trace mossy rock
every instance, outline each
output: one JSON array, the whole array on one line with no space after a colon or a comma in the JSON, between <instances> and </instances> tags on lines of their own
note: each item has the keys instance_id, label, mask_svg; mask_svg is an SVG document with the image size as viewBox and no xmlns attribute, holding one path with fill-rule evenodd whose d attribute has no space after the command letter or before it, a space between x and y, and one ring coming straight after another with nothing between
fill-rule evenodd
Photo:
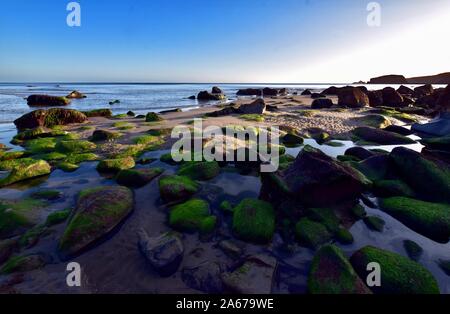
<instances>
[{"instance_id":1,"label":"mossy rock","mask_svg":"<svg viewBox=\"0 0 450 314\"><path fill-rule=\"evenodd\" d=\"M217 161L209 161L201 162L191 161L183 163L177 173L178 175L190 177L191 179L198 180L209 180L215 178L220 172L220 167Z\"/></svg>"},{"instance_id":2,"label":"mossy rock","mask_svg":"<svg viewBox=\"0 0 450 314\"><path fill-rule=\"evenodd\" d=\"M164 120L161 116L156 113L152 112L148 112L150 113L147 113L145 120L147 122L153 122L162 121Z\"/></svg>"},{"instance_id":3,"label":"mossy rock","mask_svg":"<svg viewBox=\"0 0 450 314\"><path fill-rule=\"evenodd\" d=\"M13 168L18 167L25 167L36 162L36 160L32 158L22 158L18 159L15 159L0 161L0 170L5 171L11 171Z\"/></svg>"},{"instance_id":4,"label":"mossy rock","mask_svg":"<svg viewBox=\"0 0 450 314\"><path fill-rule=\"evenodd\" d=\"M415 192L405 183L399 180L380 180L374 182L373 187L374 191L377 196L384 197L400 196L411 197L415 197Z\"/></svg>"},{"instance_id":5,"label":"mossy rock","mask_svg":"<svg viewBox=\"0 0 450 314\"><path fill-rule=\"evenodd\" d=\"M51 137L51 132L48 132L45 128L41 127L36 127L38 128L28 129L23 131L19 133L13 137L13 141L16 143L20 143L20 142L34 139L44 137Z\"/></svg>"},{"instance_id":6,"label":"mossy rock","mask_svg":"<svg viewBox=\"0 0 450 314\"><path fill-rule=\"evenodd\" d=\"M420 154L412 150L401 147L397 147L389 155L394 164L396 169L403 180L418 194L424 199L432 201L450 203L450 170L447 166L443 166L425 158Z\"/></svg>"},{"instance_id":7,"label":"mossy rock","mask_svg":"<svg viewBox=\"0 0 450 314\"><path fill-rule=\"evenodd\" d=\"M96 109L94 110L82 112L88 117L104 117L108 118L112 117L112 111L109 109Z\"/></svg>"},{"instance_id":8,"label":"mossy rock","mask_svg":"<svg viewBox=\"0 0 450 314\"><path fill-rule=\"evenodd\" d=\"M450 136L444 136L446 137L430 138L425 138L420 141L423 145L430 149L435 150L450 151Z\"/></svg>"},{"instance_id":9,"label":"mossy rock","mask_svg":"<svg viewBox=\"0 0 450 314\"><path fill-rule=\"evenodd\" d=\"M116 139L120 137L121 135L120 133L111 131L103 130L95 130L92 135L92 141L95 142L104 141L108 141Z\"/></svg>"},{"instance_id":10,"label":"mossy rock","mask_svg":"<svg viewBox=\"0 0 450 314\"><path fill-rule=\"evenodd\" d=\"M167 136L171 135L172 129L170 128L165 128L163 129L152 129L147 132L149 135L158 136Z\"/></svg>"},{"instance_id":11,"label":"mossy rock","mask_svg":"<svg viewBox=\"0 0 450 314\"><path fill-rule=\"evenodd\" d=\"M78 164L83 162L94 161L98 160L99 158L99 156L93 153L81 153L79 154L71 154L66 158L64 160L65 162L73 164Z\"/></svg>"},{"instance_id":12,"label":"mossy rock","mask_svg":"<svg viewBox=\"0 0 450 314\"><path fill-rule=\"evenodd\" d=\"M149 148L144 145L140 145L138 144L136 145L128 145L118 153L113 156L115 158L138 157L141 156L144 152L149 150Z\"/></svg>"},{"instance_id":13,"label":"mossy rock","mask_svg":"<svg viewBox=\"0 0 450 314\"><path fill-rule=\"evenodd\" d=\"M49 230L46 225L42 224L38 225L37 225L32 228L28 230L23 234L21 236L18 242L19 246L22 248L30 248L37 244L41 236L42 236L49 233Z\"/></svg>"},{"instance_id":14,"label":"mossy rock","mask_svg":"<svg viewBox=\"0 0 450 314\"><path fill-rule=\"evenodd\" d=\"M78 197L76 210L74 215L68 224L59 242L59 249L64 257L76 254L103 237L109 233L121 222L126 218L133 209L133 195L132 191L125 187L115 186L105 186L81 191Z\"/></svg>"},{"instance_id":15,"label":"mossy rock","mask_svg":"<svg viewBox=\"0 0 450 314\"><path fill-rule=\"evenodd\" d=\"M79 169L79 165L70 163L65 161L58 164L58 168L65 172L73 172Z\"/></svg>"},{"instance_id":16,"label":"mossy rock","mask_svg":"<svg viewBox=\"0 0 450 314\"><path fill-rule=\"evenodd\" d=\"M193 199L178 205L172 208L170 212L169 218L169 222L170 226L174 228L182 231L191 232L199 231L202 233L207 233L211 232L214 228L216 224L216 217L211 215L210 214L209 205L206 201L198 199Z\"/></svg>"},{"instance_id":17,"label":"mossy rock","mask_svg":"<svg viewBox=\"0 0 450 314\"><path fill-rule=\"evenodd\" d=\"M135 144L148 145L150 144L155 145L160 145L164 143L164 141L161 137L150 135L141 135L139 136L134 138L133 140Z\"/></svg>"},{"instance_id":18,"label":"mossy rock","mask_svg":"<svg viewBox=\"0 0 450 314\"><path fill-rule=\"evenodd\" d=\"M27 153L29 152L21 151L16 151L12 152L0 152L0 161L6 161L18 159L25 157L30 154Z\"/></svg>"},{"instance_id":19,"label":"mossy rock","mask_svg":"<svg viewBox=\"0 0 450 314\"><path fill-rule=\"evenodd\" d=\"M303 144L304 141L302 137L299 136L294 134L289 134L289 133L285 135L282 140L284 144L289 145L299 145Z\"/></svg>"},{"instance_id":20,"label":"mossy rock","mask_svg":"<svg viewBox=\"0 0 450 314\"><path fill-rule=\"evenodd\" d=\"M38 210L45 207L47 203L41 200L29 199L23 199L25 200L14 201L0 200L0 238L13 236L18 234L28 228L36 224L37 218L35 217Z\"/></svg>"},{"instance_id":21,"label":"mossy rock","mask_svg":"<svg viewBox=\"0 0 450 314\"><path fill-rule=\"evenodd\" d=\"M27 255L25 256L14 256L9 259L0 269L0 274L8 274L16 272L24 272L34 270L43 267L45 263L44 259L39 255Z\"/></svg>"},{"instance_id":22,"label":"mossy rock","mask_svg":"<svg viewBox=\"0 0 450 314\"><path fill-rule=\"evenodd\" d=\"M258 243L267 243L272 239L275 228L275 214L271 204L257 199L246 198L239 203L233 210L233 231L238 237L246 241Z\"/></svg>"},{"instance_id":23,"label":"mossy rock","mask_svg":"<svg viewBox=\"0 0 450 314\"><path fill-rule=\"evenodd\" d=\"M320 223L324 225L330 232L334 233L338 231L340 227L340 221L338 217L337 217L332 209L328 208L314 208L308 210L308 218L312 220Z\"/></svg>"},{"instance_id":24,"label":"mossy rock","mask_svg":"<svg viewBox=\"0 0 450 314\"><path fill-rule=\"evenodd\" d=\"M35 160L35 162L26 164L18 165L13 168L10 172L8 176L0 180L0 187L8 186L8 185L33 178L50 174L51 169L50 165L46 161L42 160Z\"/></svg>"},{"instance_id":25,"label":"mossy rock","mask_svg":"<svg viewBox=\"0 0 450 314\"><path fill-rule=\"evenodd\" d=\"M285 155L280 156L278 160L279 162L279 170L284 170L288 168L295 160L295 156L294 158L293 156L288 154L283 154Z\"/></svg>"},{"instance_id":26,"label":"mossy rock","mask_svg":"<svg viewBox=\"0 0 450 314\"><path fill-rule=\"evenodd\" d=\"M308 278L308 291L312 294L371 294L370 290L358 276L354 269L341 250L336 245L324 245L314 256Z\"/></svg>"},{"instance_id":27,"label":"mossy rock","mask_svg":"<svg viewBox=\"0 0 450 314\"><path fill-rule=\"evenodd\" d=\"M234 209L232 205L229 201L228 201L225 200L220 203L219 207L223 212L227 213L231 213L235 210Z\"/></svg>"},{"instance_id":28,"label":"mossy rock","mask_svg":"<svg viewBox=\"0 0 450 314\"><path fill-rule=\"evenodd\" d=\"M187 199L198 191L200 185L188 177L182 176L163 176L159 181L159 186L161 197L165 202L170 202L179 201Z\"/></svg>"},{"instance_id":29,"label":"mossy rock","mask_svg":"<svg viewBox=\"0 0 450 314\"><path fill-rule=\"evenodd\" d=\"M345 146L345 144L341 142L335 141L327 141L322 144L323 145L324 145L332 147L341 147Z\"/></svg>"},{"instance_id":30,"label":"mossy rock","mask_svg":"<svg viewBox=\"0 0 450 314\"><path fill-rule=\"evenodd\" d=\"M375 128L384 128L391 125L391 121L387 118L384 116L380 114L372 114L364 116L356 118L355 119L355 120L366 125L367 126Z\"/></svg>"},{"instance_id":31,"label":"mossy rock","mask_svg":"<svg viewBox=\"0 0 450 314\"><path fill-rule=\"evenodd\" d=\"M108 172L113 173L118 172L121 170L130 169L134 167L135 163L134 158L130 157L125 157L127 158L110 159L106 159L99 162L97 166L97 170L100 172Z\"/></svg>"},{"instance_id":32,"label":"mossy rock","mask_svg":"<svg viewBox=\"0 0 450 314\"><path fill-rule=\"evenodd\" d=\"M167 153L160 156L160 161L166 163L170 165L175 165L179 163L180 162L177 162L173 160L172 155L171 153Z\"/></svg>"},{"instance_id":33,"label":"mossy rock","mask_svg":"<svg viewBox=\"0 0 450 314\"><path fill-rule=\"evenodd\" d=\"M384 220L378 217L374 216L368 216L363 219L363 220L366 225L369 229L374 231L383 232L384 228L385 222Z\"/></svg>"},{"instance_id":34,"label":"mossy rock","mask_svg":"<svg viewBox=\"0 0 450 314\"><path fill-rule=\"evenodd\" d=\"M50 138L39 138L27 141L24 147L28 150L27 151L33 154L47 153L55 151L57 142L57 139L53 137L48 137Z\"/></svg>"},{"instance_id":35,"label":"mossy rock","mask_svg":"<svg viewBox=\"0 0 450 314\"><path fill-rule=\"evenodd\" d=\"M371 246L366 246L353 254L350 261L356 271L361 278L366 278L369 273L367 270L367 264L374 262L379 264L381 269L381 286L376 286L372 287L372 292L384 294L439 294L439 288L435 279L431 273L421 265L407 258L395 253Z\"/></svg>"},{"instance_id":36,"label":"mossy rock","mask_svg":"<svg viewBox=\"0 0 450 314\"><path fill-rule=\"evenodd\" d=\"M344 228L339 228L335 234L335 238L342 244L346 245L347 244L352 244L354 241L353 234L352 236L351 232Z\"/></svg>"},{"instance_id":37,"label":"mossy rock","mask_svg":"<svg viewBox=\"0 0 450 314\"><path fill-rule=\"evenodd\" d=\"M375 128L367 127L358 127L352 131L354 135L358 138L367 142L375 143L381 145L395 145L410 144L414 144L415 141L405 136L395 133L390 132Z\"/></svg>"},{"instance_id":38,"label":"mossy rock","mask_svg":"<svg viewBox=\"0 0 450 314\"><path fill-rule=\"evenodd\" d=\"M52 153L41 154L33 156L33 158L40 159L47 161L52 162L65 159L66 157L67 159L67 155L59 152L50 152Z\"/></svg>"},{"instance_id":39,"label":"mossy rock","mask_svg":"<svg viewBox=\"0 0 450 314\"><path fill-rule=\"evenodd\" d=\"M89 141L81 140L74 140L72 141L61 141L56 144L56 149L61 152L66 153L82 153L89 152L97 148L96 144L93 143Z\"/></svg>"},{"instance_id":40,"label":"mossy rock","mask_svg":"<svg viewBox=\"0 0 450 314\"><path fill-rule=\"evenodd\" d=\"M243 114L238 117L240 118L247 121L262 122L266 121L265 120L264 115L260 114Z\"/></svg>"},{"instance_id":41,"label":"mossy rock","mask_svg":"<svg viewBox=\"0 0 450 314\"><path fill-rule=\"evenodd\" d=\"M30 197L34 199L40 199L47 200L51 201L59 199L62 197L62 193L60 191L54 190L41 190L33 193Z\"/></svg>"},{"instance_id":42,"label":"mossy rock","mask_svg":"<svg viewBox=\"0 0 450 314\"><path fill-rule=\"evenodd\" d=\"M45 224L47 226L51 226L56 225L62 223L67 220L71 212L71 209L66 209L64 210L56 211L49 214L47 217Z\"/></svg>"},{"instance_id":43,"label":"mossy rock","mask_svg":"<svg viewBox=\"0 0 450 314\"><path fill-rule=\"evenodd\" d=\"M135 124L123 121L119 121L121 122L115 122L113 125L113 127L124 131L128 130L133 129L136 127Z\"/></svg>"},{"instance_id":44,"label":"mossy rock","mask_svg":"<svg viewBox=\"0 0 450 314\"><path fill-rule=\"evenodd\" d=\"M380 208L413 230L429 238L442 243L447 243L450 237L450 205L446 204L432 203L404 197L393 197L380 200Z\"/></svg>"},{"instance_id":45,"label":"mossy rock","mask_svg":"<svg viewBox=\"0 0 450 314\"><path fill-rule=\"evenodd\" d=\"M160 168L147 168L145 169L126 169L119 171L116 177L116 181L121 185L137 188L141 187L149 183L155 178L160 175L165 171Z\"/></svg>"},{"instance_id":46,"label":"mossy rock","mask_svg":"<svg viewBox=\"0 0 450 314\"><path fill-rule=\"evenodd\" d=\"M418 261L420 258L423 252L423 251L422 247L415 242L411 240L404 240L403 242L403 246L408 255L409 258L415 261Z\"/></svg>"},{"instance_id":47,"label":"mossy rock","mask_svg":"<svg viewBox=\"0 0 450 314\"><path fill-rule=\"evenodd\" d=\"M303 218L295 225L295 232L298 240L302 244L312 249L314 249L323 244L329 242L332 238L332 234L328 231L327 227L320 223L311 220L307 218Z\"/></svg>"},{"instance_id":48,"label":"mossy rock","mask_svg":"<svg viewBox=\"0 0 450 314\"><path fill-rule=\"evenodd\" d=\"M352 206L351 212L355 217L359 219L363 219L367 214L365 208L360 204L358 204L353 207Z\"/></svg>"}]
</instances>

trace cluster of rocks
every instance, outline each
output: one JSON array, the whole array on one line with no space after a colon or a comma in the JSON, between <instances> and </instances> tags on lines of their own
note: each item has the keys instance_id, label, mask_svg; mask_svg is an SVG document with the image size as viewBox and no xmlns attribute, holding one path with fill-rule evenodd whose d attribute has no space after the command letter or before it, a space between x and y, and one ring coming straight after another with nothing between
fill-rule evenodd
<instances>
[{"instance_id":1,"label":"cluster of rocks","mask_svg":"<svg viewBox=\"0 0 450 314\"><path fill-rule=\"evenodd\" d=\"M266 87L266 88L261 89L253 88L241 89L237 91L236 95L239 96L258 96L267 97L280 96L287 95L288 92L286 88L281 88L279 89Z\"/></svg>"},{"instance_id":2,"label":"cluster of rocks","mask_svg":"<svg viewBox=\"0 0 450 314\"><path fill-rule=\"evenodd\" d=\"M233 103L220 110L207 114L207 116L214 117L225 116L233 114L265 114L267 107L263 98L259 98L254 101L250 103L237 106Z\"/></svg>"},{"instance_id":3,"label":"cluster of rocks","mask_svg":"<svg viewBox=\"0 0 450 314\"><path fill-rule=\"evenodd\" d=\"M226 99L226 96L225 96L220 88L216 86L213 86L211 92L206 91L202 91L198 93L197 98L200 101L215 101L222 100Z\"/></svg>"}]
</instances>

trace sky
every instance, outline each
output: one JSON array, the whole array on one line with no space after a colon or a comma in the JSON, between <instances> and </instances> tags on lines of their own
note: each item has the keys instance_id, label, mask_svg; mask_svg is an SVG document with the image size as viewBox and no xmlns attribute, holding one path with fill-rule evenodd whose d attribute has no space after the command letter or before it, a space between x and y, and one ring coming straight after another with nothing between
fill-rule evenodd
<instances>
[{"instance_id":1,"label":"sky","mask_svg":"<svg viewBox=\"0 0 450 314\"><path fill-rule=\"evenodd\" d=\"M65 8L71 0L2 0L0 4L0 82L180 82L255 83L348 83L386 74L402 74L408 77L433 74L450 71L450 0L379 0L381 14L380 27L369 27L367 21L369 0L126 0L78 0L81 10L81 27L68 27L66 19L69 12Z\"/></svg>"}]
</instances>

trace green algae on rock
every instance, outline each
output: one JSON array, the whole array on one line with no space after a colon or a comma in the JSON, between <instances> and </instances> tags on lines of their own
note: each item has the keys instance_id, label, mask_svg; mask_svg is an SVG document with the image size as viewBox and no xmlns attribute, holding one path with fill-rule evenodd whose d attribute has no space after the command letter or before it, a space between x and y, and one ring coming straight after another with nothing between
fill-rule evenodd
<instances>
[{"instance_id":1,"label":"green algae on rock","mask_svg":"<svg viewBox=\"0 0 450 314\"><path fill-rule=\"evenodd\" d=\"M74 140L70 141L61 141L57 143L55 148L59 151L65 153L82 153L89 152L93 150L97 147L94 143L84 140Z\"/></svg>"},{"instance_id":2,"label":"green algae on rock","mask_svg":"<svg viewBox=\"0 0 450 314\"><path fill-rule=\"evenodd\" d=\"M275 228L275 214L272 205L269 203L256 199L247 198L241 201L233 210L233 231L238 237L246 241L258 243L267 243L272 239Z\"/></svg>"},{"instance_id":3,"label":"green algae on rock","mask_svg":"<svg viewBox=\"0 0 450 314\"><path fill-rule=\"evenodd\" d=\"M64 210L56 211L49 214L47 217L45 224L47 226L51 226L59 224L67 220L71 212L71 209L66 209Z\"/></svg>"},{"instance_id":4,"label":"green algae on rock","mask_svg":"<svg viewBox=\"0 0 450 314\"><path fill-rule=\"evenodd\" d=\"M208 161L200 162L194 161L190 161L182 164L180 168L177 173L178 175L190 177L191 179L198 180L208 180L212 179L217 176L220 172L220 167L217 161Z\"/></svg>"},{"instance_id":5,"label":"green algae on rock","mask_svg":"<svg viewBox=\"0 0 450 314\"><path fill-rule=\"evenodd\" d=\"M438 242L447 243L450 237L450 205L446 204L432 203L404 197L390 197L392 198L380 199L380 208L384 211L400 221L410 228L423 235Z\"/></svg>"},{"instance_id":6,"label":"green algae on rock","mask_svg":"<svg viewBox=\"0 0 450 314\"><path fill-rule=\"evenodd\" d=\"M97 166L97 170L100 172L112 172L110 173L118 172L121 170L130 169L134 167L135 163L134 158L130 157L124 157L126 158L110 159L106 159L99 162Z\"/></svg>"},{"instance_id":7,"label":"green algae on rock","mask_svg":"<svg viewBox=\"0 0 450 314\"><path fill-rule=\"evenodd\" d=\"M24 164L20 164L12 168L8 176L0 180L0 188L18 182L45 175L50 174L51 170L50 165L46 161L42 160L34 160L36 161Z\"/></svg>"},{"instance_id":8,"label":"green algae on rock","mask_svg":"<svg viewBox=\"0 0 450 314\"><path fill-rule=\"evenodd\" d=\"M408 185L400 180L380 180L374 182L373 187L375 194L382 197L402 196L409 197L414 197L415 193Z\"/></svg>"},{"instance_id":9,"label":"green algae on rock","mask_svg":"<svg viewBox=\"0 0 450 314\"><path fill-rule=\"evenodd\" d=\"M383 232L384 228L385 222L384 220L378 217L374 216L366 216L363 220L366 225L369 229L374 231Z\"/></svg>"},{"instance_id":10,"label":"green algae on rock","mask_svg":"<svg viewBox=\"0 0 450 314\"><path fill-rule=\"evenodd\" d=\"M112 131L104 130L95 130L92 135L91 141L92 140L93 142L106 141L113 140L118 138L122 135L120 133Z\"/></svg>"},{"instance_id":11,"label":"green algae on rock","mask_svg":"<svg viewBox=\"0 0 450 314\"><path fill-rule=\"evenodd\" d=\"M152 112L148 112L150 113L147 113L145 120L147 122L153 122L160 121L164 120L161 116L156 113Z\"/></svg>"},{"instance_id":12,"label":"green algae on rock","mask_svg":"<svg viewBox=\"0 0 450 314\"><path fill-rule=\"evenodd\" d=\"M133 209L134 200L132 191L125 187L115 186L105 186L81 191L78 197L75 213L69 222L59 242L59 248L63 256L71 256L78 253L113 230L118 224L124 220Z\"/></svg>"},{"instance_id":13,"label":"green algae on rock","mask_svg":"<svg viewBox=\"0 0 450 314\"><path fill-rule=\"evenodd\" d=\"M415 261L418 261L420 258L423 252L423 250L421 246L415 242L411 240L404 240L403 242L403 246L408 255L409 258Z\"/></svg>"},{"instance_id":14,"label":"green algae on rock","mask_svg":"<svg viewBox=\"0 0 450 314\"><path fill-rule=\"evenodd\" d=\"M149 183L155 178L160 175L165 171L160 168L147 168L145 169L126 169L119 171L116 177L116 181L121 185L137 188L141 187Z\"/></svg>"},{"instance_id":15,"label":"green algae on rock","mask_svg":"<svg viewBox=\"0 0 450 314\"><path fill-rule=\"evenodd\" d=\"M211 232L214 228L216 224L216 217L210 214L209 204L205 201L200 199L193 199L184 203L177 205L170 210L169 219L169 223L171 227L178 229L182 231L191 232L199 231L202 233L207 233Z\"/></svg>"},{"instance_id":16,"label":"green algae on rock","mask_svg":"<svg viewBox=\"0 0 450 314\"><path fill-rule=\"evenodd\" d=\"M303 218L295 225L295 232L298 240L302 244L312 249L314 249L325 243L330 241L332 238L332 234L328 231L327 227L320 223L311 220L307 218Z\"/></svg>"},{"instance_id":17,"label":"green algae on rock","mask_svg":"<svg viewBox=\"0 0 450 314\"><path fill-rule=\"evenodd\" d=\"M376 286L372 287L372 291L376 293L387 294L439 294L439 288L436 280L430 272L421 265L407 258L395 253L371 246L367 246L354 253L350 259L352 265L361 278L366 278L368 274L367 267L368 264L374 262L380 264L382 281L381 286Z\"/></svg>"},{"instance_id":18,"label":"green algae on rock","mask_svg":"<svg viewBox=\"0 0 450 314\"><path fill-rule=\"evenodd\" d=\"M314 294L372 294L370 290L358 276L354 269L341 250L336 245L325 245L315 254L309 274L308 279L308 292Z\"/></svg>"},{"instance_id":19,"label":"green algae on rock","mask_svg":"<svg viewBox=\"0 0 450 314\"><path fill-rule=\"evenodd\" d=\"M76 171L79 167L79 165L70 163L65 161L61 162L56 166L60 169L65 172L72 172Z\"/></svg>"},{"instance_id":20,"label":"green algae on rock","mask_svg":"<svg viewBox=\"0 0 450 314\"><path fill-rule=\"evenodd\" d=\"M179 201L187 199L198 191L200 185L188 177L182 176L163 176L159 181L159 186L161 197L165 202L170 202Z\"/></svg>"},{"instance_id":21,"label":"green algae on rock","mask_svg":"<svg viewBox=\"0 0 450 314\"><path fill-rule=\"evenodd\" d=\"M43 267L45 263L44 259L40 255L36 254L35 255L15 256L11 257L0 269L0 274L8 274L16 272L24 272L29 271Z\"/></svg>"}]
</instances>

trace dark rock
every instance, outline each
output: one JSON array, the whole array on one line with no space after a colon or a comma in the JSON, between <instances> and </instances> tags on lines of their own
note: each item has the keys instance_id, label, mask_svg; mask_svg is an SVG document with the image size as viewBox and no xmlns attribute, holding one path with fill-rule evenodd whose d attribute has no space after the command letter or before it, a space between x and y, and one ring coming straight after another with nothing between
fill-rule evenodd
<instances>
[{"instance_id":1,"label":"dark rock","mask_svg":"<svg viewBox=\"0 0 450 314\"><path fill-rule=\"evenodd\" d=\"M238 112L242 114L264 114L266 109L266 105L264 100L261 98L259 98L252 102L253 103L245 104L241 105L238 109Z\"/></svg>"},{"instance_id":2,"label":"dark rock","mask_svg":"<svg viewBox=\"0 0 450 314\"><path fill-rule=\"evenodd\" d=\"M222 90L218 87L217 86L213 86L215 87L212 87L212 94L223 94Z\"/></svg>"},{"instance_id":3,"label":"dark rock","mask_svg":"<svg viewBox=\"0 0 450 314\"><path fill-rule=\"evenodd\" d=\"M338 96L338 105L341 106L353 108L359 108L364 107L369 105L369 98L364 92L357 88L351 87L347 87L340 90Z\"/></svg>"},{"instance_id":4,"label":"dark rock","mask_svg":"<svg viewBox=\"0 0 450 314\"><path fill-rule=\"evenodd\" d=\"M190 96L189 95L188 99L193 100L197 99L196 98L196 96L194 95Z\"/></svg>"},{"instance_id":5,"label":"dark rock","mask_svg":"<svg viewBox=\"0 0 450 314\"><path fill-rule=\"evenodd\" d=\"M309 89L305 89L301 94L302 95L307 96L312 94L310 90Z\"/></svg>"},{"instance_id":6,"label":"dark rock","mask_svg":"<svg viewBox=\"0 0 450 314\"><path fill-rule=\"evenodd\" d=\"M327 97L323 94L315 93L313 93L310 95L312 99L315 99L323 98Z\"/></svg>"},{"instance_id":7,"label":"dark rock","mask_svg":"<svg viewBox=\"0 0 450 314\"><path fill-rule=\"evenodd\" d=\"M126 169L119 171L116 177L116 181L121 185L138 188L143 186L149 183L155 178L163 173L163 170L160 168L146 168L144 169Z\"/></svg>"},{"instance_id":8,"label":"dark rock","mask_svg":"<svg viewBox=\"0 0 450 314\"><path fill-rule=\"evenodd\" d=\"M392 75L387 75L374 78L371 78L369 82L367 83L372 84L408 84L408 80L402 75L398 75L390 74Z\"/></svg>"},{"instance_id":9,"label":"dark rock","mask_svg":"<svg viewBox=\"0 0 450 314\"><path fill-rule=\"evenodd\" d=\"M399 107L404 106L404 97L393 88L389 87L387 87L382 90L383 100L383 104L386 106L395 107Z\"/></svg>"},{"instance_id":10,"label":"dark rock","mask_svg":"<svg viewBox=\"0 0 450 314\"><path fill-rule=\"evenodd\" d=\"M425 96L430 95L434 93L434 90L431 84L428 84L414 88L414 95L417 99L418 98Z\"/></svg>"},{"instance_id":11,"label":"dark rock","mask_svg":"<svg viewBox=\"0 0 450 314\"><path fill-rule=\"evenodd\" d=\"M215 117L226 116L234 114L239 113L239 110L232 106L228 106L220 110L205 114L209 117Z\"/></svg>"},{"instance_id":12,"label":"dark rock","mask_svg":"<svg viewBox=\"0 0 450 314\"><path fill-rule=\"evenodd\" d=\"M413 134L413 133L411 130L401 126L395 125L390 125L383 129L385 131L396 133L401 135L406 136Z\"/></svg>"},{"instance_id":13,"label":"dark rock","mask_svg":"<svg viewBox=\"0 0 450 314\"><path fill-rule=\"evenodd\" d=\"M174 113L178 112L182 112L182 109L178 108L174 108L176 109L165 110L158 112L161 114Z\"/></svg>"},{"instance_id":14,"label":"dark rock","mask_svg":"<svg viewBox=\"0 0 450 314\"><path fill-rule=\"evenodd\" d=\"M8 239L4 240L1 240L0 243L0 265L7 261L17 247L17 241L12 239Z\"/></svg>"},{"instance_id":15,"label":"dark rock","mask_svg":"<svg viewBox=\"0 0 450 314\"><path fill-rule=\"evenodd\" d=\"M119 133L105 130L95 130L93 133L92 137L92 141L96 142L100 141L104 141L111 140L118 138L120 135Z\"/></svg>"},{"instance_id":16,"label":"dark rock","mask_svg":"<svg viewBox=\"0 0 450 314\"><path fill-rule=\"evenodd\" d=\"M206 293L223 293L223 286L221 276L222 271L221 267L218 263L209 261L203 263L198 266L190 268L183 268L182 273L182 279L185 284L189 287Z\"/></svg>"},{"instance_id":17,"label":"dark rock","mask_svg":"<svg viewBox=\"0 0 450 314\"><path fill-rule=\"evenodd\" d=\"M141 252L152 267L163 277L167 277L176 272L183 258L184 248L180 239L174 234L167 233L154 237L149 237L145 230L140 229L138 233L139 240L138 245Z\"/></svg>"},{"instance_id":18,"label":"dark rock","mask_svg":"<svg viewBox=\"0 0 450 314\"><path fill-rule=\"evenodd\" d=\"M312 102L311 107L313 109L320 109L331 108L333 105L333 103L331 99L325 98L318 98L320 99L316 99Z\"/></svg>"},{"instance_id":19,"label":"dark rock","mask_svg":"<svg viewBox=\"0 0 450 314\"><path fill-rule=\"evenodd\" d=\"M438 111L443 112L450 112L450 85L449 85L441 92L436 104L437 108Z\"/></svg>"},{"instance_id":20,"label":"dark rock","mask_svg":"<svg viewBox=\"0 0 450 314\"><path fill-rule=\"evenodd\" d=\"M52 108L54 109L42 110L42 109L33 111L22 116L14 121L14 123L19 130L29 129L33 129L39 127L51 127L57 125L65 125L75 123L81 123L86 121L87 119L86 115L76 110L68 109L56 108Z\"/></svg>"},{"instance_id":21,"label":"dark rock","mask_svg":"<svg viewBox=\"0 0 450 314\"><path fill-rule=\"evenodd\" d=\"M404 240L403 242L403 246L407 253L409 258L415 261L418 261L420 258L423 252L422 246L421 248L420 245L415 242L411 240Z\"/></svg>"},{"instance_id":22,"label":"dark rock","mask_svg":"<svg viewBox=\"0 0 450 314\"><path fill-rule=\"evenodd\" d=\"M94 109L96 110L86 111L81 112L86 115L88 117L104 117L111 118L112 116L112 111L109 109Z\"/></svg>"},{"instance_id":23,"label":"dark rock","mask_svg":"<svg viewBox=\"0 0 450 314\"><path fill-rule=\"evenodd\" d=\"M414 90L404 85L402 85L397 89L398 90L396 91L402 95L412 95L414 94Z\"/></svg>"},{"instance_id":24,"label":"dark rock","mask_svg":"<svg viewBox=\"0 0 450 314\"><path fill-rule=\"evenodd\" d=\"M224 100L225 98L226 97L222 94L214 94L210 93L207 91L202 91L197 95L197 99L201 101L209 101Z\"/></svg>"},{"instance_id":25,"label":"dark rock","mask_svg":"<svg viewBox=\"0 0 450 314\"><path fill-rule=\"evenodd\" d=\"M240 96L261 96L262 94L262 90L260 89L248 88L246 89L242 89L238 90L237 95Z\"/></svg>"},{"instance_id":26,"label":"dark rock","mask_svg":"<svg viewBox=\"0 0 450 314\"><path fill-rule=\"evenodd\" d=\"M87 97L87 96L75 90L73 91L69 94L65 97L67 98L72 99L82 99Z\"/></svg>"},{"instance_id":27,"label":"dark rock","mask_svg":"<svg viewBox=\"0 0 450 314\"><path fill-rule=\"evenodd\" d=\"M415 141L407 137L394 133L375 128L367 127L359 127L353 130L353 134L359 138L365 141L382 145L392 145L411 144L415 143Z\"/></svg>"},{"instance_id":28,"label":"dark rock","mask_svg":"<svg viewBox=\"0 0 450 314\"><path fill-rule=\"evenodd\" d=\"M367 227L372 230L375 231L382 232L384 229L385 221L382 219L378 217L374 216L368 216L363 219L363 220Z\"/></svg>"},{"instance_id":29,"label":"dark rock","mask_svg":"<svg viewBox=\"0 0 450 314\"><path fill-rule=\"evenodd\" d=\"M134 117L135 117L135 113L132 111L128 111L127 114L127 116Z\"/></svg>"},{"instance_id":30,"label":"dark rock","mask_svg":"<svg viewBox=\"0 0 450 314\"><path fill-rule=\"evenodd\" d=\"M369 105L372 107L378 107L383 105L383 95L382 91L378 91L380 90L376 91L372 91L368 92L369 101Z\"/></svg>"},{"instance_id":31,"label":"dark rock","mask_svg":"<svg viewBox=\"0 0 450 314\"><path fill-rule=\"evenodd\" d=\"M31 95L27 98L27 102L30 107L37 106L37 107L42 106L48 107L53 106L65 106L69 104L70 102L67 98L63 97L56 96L40 95Z\"/></svg>"},{"instance_id":32,"label":"dark rock","mask_svg":"<svg viewBox=\"0 0 450 314\"><path fill-rule=\"evenodd\" d=\"M335 95L337 96L339 94L340 90L340 88L333 86L330 87L321 92L322 95Z\"/></svg>"},{"instance_id":33,"label":"dark rock","mask_svg":"<svg viewBox=\"0 0 450 314\"><path fill-rule=\"evenodd\" d=\"M154 112L150 112L146 114L146 118L145 118L146 120L144 121L149 122L156 122L164 120L160 115Z\"/></svg>"},{"instance_id":34,"label":"dark rock","mask_svg":"<svg viewBox=\"0 0 450 314\"><path fill-rule=\"evenodd\" d=\"M344 154L348 156L353 156L359 159L360 160L364 160L371 157L375 155L375 153L364 148L363 147L355 146L356 147L352 147L346 150Z\"/></svg>"}]
</instances>

